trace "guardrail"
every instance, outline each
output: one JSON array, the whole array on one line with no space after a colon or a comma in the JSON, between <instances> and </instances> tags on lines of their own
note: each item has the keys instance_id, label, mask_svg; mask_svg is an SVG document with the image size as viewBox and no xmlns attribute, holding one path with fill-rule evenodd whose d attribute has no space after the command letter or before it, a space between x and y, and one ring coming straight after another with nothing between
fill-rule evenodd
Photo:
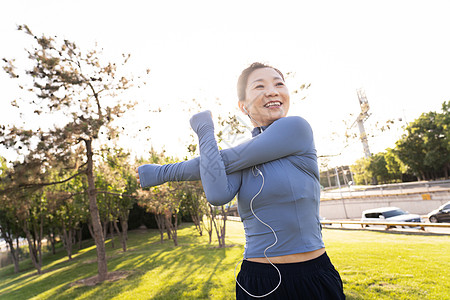
<instances>
[{"instance_id":1,"label":"guardrail","mask_svg":"<svg viewBox=\"0 0 450 300\"><path fill-rule=\"evenodd\" d=\"M425 227L444 228L450 228L450 223L434 223L412 222L373 222L351 221L347 221L325 220L321 220L321 224L324 225L340 224L342 228L344 224L361 225L362 228L366 227L369 225L379 225L386 226L386 230L397 226L406 227L420 227L421 230L425 230Z\"/></svg>"},{"instance_id":2,"label":"guardrail","mask_svg":"<svg viewBox=\"0 0 450 300\"><path fill-rule=\"evenodd\" d=\"M416 228L420 227L421 230L425 230L425 227L444 228L450 228L450 223L436 223L414 222L369 222L355 221L341 220L343 221L335 220L321 220L321 225L330 225L337 224L341 225L342 228L344 224L355 225L359 225L364 228L370 225L377 225L386 226L386 230L390 229L397 226L406 227L411 227ZM234 221L241 221L241 217L227 216L227 220Z\"/></svg>"}]
</instances>

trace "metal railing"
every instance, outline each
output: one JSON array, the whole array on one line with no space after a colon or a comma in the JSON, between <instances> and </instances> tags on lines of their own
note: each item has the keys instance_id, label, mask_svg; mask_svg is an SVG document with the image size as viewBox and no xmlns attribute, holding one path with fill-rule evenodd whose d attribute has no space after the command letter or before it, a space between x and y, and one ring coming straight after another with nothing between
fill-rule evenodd
<instances>
[{"instance_id":1,"label":"metal railing","mask_svg":"<svg viewBox=\"0 0 450 300\"><path fill-rule=\"evenodd\" d=\"M377 225L386 226L386 231L397 226L404 227L409 227L420 228L421 230L425 230L425 227L442 228L450 228L450 223L435 223L413 222L377 222L375 221L371 222L363 221L333 220L321 220L321 225L331 225L336 224L341 225L341 229L345 224L359 225L364 228L370 225Z\"/></svg>"}]
</instances>

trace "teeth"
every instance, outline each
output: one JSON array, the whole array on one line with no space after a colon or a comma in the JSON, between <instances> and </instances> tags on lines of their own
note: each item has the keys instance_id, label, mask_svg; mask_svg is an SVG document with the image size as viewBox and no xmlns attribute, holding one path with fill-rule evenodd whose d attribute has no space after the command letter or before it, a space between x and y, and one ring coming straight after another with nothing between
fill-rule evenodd
<instances>
[{"instance_id":1,"label":"teeth","mask_svg":"<svg viewBox=\"0 0 450 300\"><path fill-rule=\"evenodd\" d=\"M266 103L265 107L278 106L282 105L281 104L281 102L271 102L267 104Z\"/></svg>"}]
</instances>

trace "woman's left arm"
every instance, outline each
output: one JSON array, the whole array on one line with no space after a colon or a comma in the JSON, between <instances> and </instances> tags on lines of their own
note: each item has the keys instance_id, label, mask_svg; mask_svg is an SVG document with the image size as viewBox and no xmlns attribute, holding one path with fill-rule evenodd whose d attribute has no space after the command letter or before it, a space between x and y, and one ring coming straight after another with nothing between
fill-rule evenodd
<instances>
[{"instance_id":1,"label":"woman's left arm","mask_svg":"<svg viewBox=\"0 0 450 300\"><path fill-rule=\"evenodd\" d=\"M316 153L312 129L306 119L296 116L281 118L272 123L265 131L248 141L241 144L235 147L229 148L221 151L221 155L226 169L226 173L230 173L260 164L264 163L292 155L300 155L309 156L316 159Z\"/></svg>"},{"instance_id":2,"label":"woman's left arm","mask_svg":"<svg viewBox=\"0 0 450 300\"><path fill-rule=\"evenodd\" d=\"M204 111L193 116L190 121L192 127L198 136L199 141L200 159L199 167L200 169L200 175L203 187L207 200L214 205L222 205L232 200L240 188L241 181L240 172L238 172L227 175L224 164L215 139L214 132L214 125L209 111Z\"/></svg>"}]
</instances>

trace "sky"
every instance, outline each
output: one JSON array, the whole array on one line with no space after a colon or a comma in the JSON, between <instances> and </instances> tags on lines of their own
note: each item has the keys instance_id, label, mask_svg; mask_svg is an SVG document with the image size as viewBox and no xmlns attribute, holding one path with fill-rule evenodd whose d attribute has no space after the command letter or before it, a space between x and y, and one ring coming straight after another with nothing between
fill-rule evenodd
<instances>
[{"instance_id":1,"label":"sky","mask_svg":"<svg viewBox=\"0 0 450 300\"><path fill-rule=\"evenodd\" d=\"M449 7L446 1L362 1L240 1L185 1L181 0L155 1L63 1L36 1L10 0L2 3L3 13L0 19L0 58L24 57L28 42L16 28L19 24L27 24L35 34L55 35L75 42L81 47L89 51L96 43L103 48L105 57L115 59L122 53L131 53L130 70L137 74L149 68L150 72L147 86L134 94L139 103L136 111L128 113L123 121L132 137L124 137L122 141L129 149L143 156L152 146L158 150L164 148L168 154L180 157L186 155L186 146L193 141L189 123L190 116L199 110L210 109L214 117L231 113L240 115L245 126L251 123L237 109L236 82L240 72L252 62L259 61L273 65L283 72L292 74L286 82L292 92L302 84L311 84L310 88L292 96L290 114L304 117L312 125L319 157L328 157L328 166L349 164L364 156L362 144L356 139L346 144L343 137L347 126L352 124L360 110L356 91L361 88L365 91L370 107L366 128L371 152L376 153L394 147L403 132L401 128L425 112L439 111L443 102L450 100L450 40L447 35L450 28ZM17 112L8 105L18 94L17 84L1 71L0 76L0 124L11 124L18 121ZM391 130L382 132L378 128L388 120L395 120ZM192 98L201 104L201 108L192 107ZM0 149L0 155L10 156L4 149ZM26 125L35 124L31 116ZM149 131L137 131L149 125ZM162 113L153 113L160 107ZM353 132L359 133L354 125ZM238 141L230 140L230 145Z\"/></svg>"}]
</instances>

